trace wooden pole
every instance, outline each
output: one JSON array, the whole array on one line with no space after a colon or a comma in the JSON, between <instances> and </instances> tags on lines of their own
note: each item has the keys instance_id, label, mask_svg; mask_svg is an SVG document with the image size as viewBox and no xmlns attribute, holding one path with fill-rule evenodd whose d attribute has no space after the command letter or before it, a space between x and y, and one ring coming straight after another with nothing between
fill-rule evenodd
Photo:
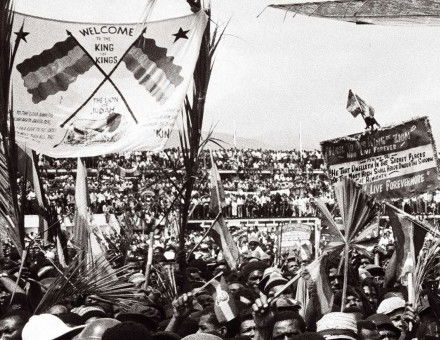
<instances>
[{"instance_id":1,"label":"wooden pole","mask_svg":"<svg viewBox=\"0 0 440 340\"><path fill-rule=\"evenodd\" d=\"M153 256L154 238L154 229L152 229L149 234L149 242L147 260L145 273L145 277L144 288L147 288L148 286L150 273L153 260Z\"/></svg>"},{"instance_id":2,"label":"wooden pole","mask_svg":"<svg viewBox=\"0 0 440 340\"><path fill-rule=\"evenodd\" d=\"M282 248L281 250L282 242L282 238L283 226L280 224L282 223L278 223L277 229L278 236L277 234L278 239L277 261L276 263L280 266L281 266L282 260Z\"/></svg>"},{"instance_id":3,"label":"wooden pole","mask_svg":"<svg viewBox=\"0 0 440 340\"><path fill-rule=\"evenodd\" d=\"M24 249L22 255L21 262L16 282L16 286L13 291L11 295L10 301L10 305L12 303L16 292L16 287L18 287L19 286L19 282L21 278L22 272L27 256L28 250L26 249Z\"/></svg>"},{"instance_id":4,"label":"wooden pole","mask_svg":"<svg viewBox=\"0 0 440 340\"><path fill-rule=\"evenodd\" d=\"M412 305L414 306L415 300L414 280L413 274L414 273L408 272L407 275L407 280L408 298L408 302Z\"/></svg>"},{"instance_id":5,"label":"wooden pole","mask_svg":"<svg viewBox=\"0 0 440 340\"><path fill-rule=\"evenodd\" d=\"M341 312L343 312L345 308L346 299L348 282L348 276L349 256L349 247L348 243L345 244L344 253L344 276L342 296L341 303Z\"/></svg>"},{"instance_id":6,"label":"wooden pole","mask_svg":"<svg viewBox=\"0 0 440 340\"><path fill-rule=\"evenodd\" d=\"M320 249L321 231L321 223L319 219L317 223L315 223L315 237L314 241L315 245L315 259L316 259L321 255L320 253Z\"/></svg>"}]
</instances>

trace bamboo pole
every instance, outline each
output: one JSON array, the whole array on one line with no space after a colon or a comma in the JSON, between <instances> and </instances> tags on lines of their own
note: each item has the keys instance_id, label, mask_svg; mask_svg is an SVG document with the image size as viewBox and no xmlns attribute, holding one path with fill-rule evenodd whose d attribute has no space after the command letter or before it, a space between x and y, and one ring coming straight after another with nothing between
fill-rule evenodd
<instances>
[{"instance_id":1,"label":"bamboo pole","mask_svg":"<svg viewBox=\"0 0 440 340\"><path fill-rule=\"evenodd\" d=\"M154 238L154 229L152 229L149 234L149 242L147 260L145 273L145 277L144 288L147 288L148 286L150 273L153 260L153 256Z\"/></svg>"},{"instance_id":2,"label":"bamboo pole","mask_svg":"<svg viewBox=\"0 0 440 340\"><path fill-rule=\"evenodd\" d=\"M349 244L347 243L345 244L344 255L344 268L343 287L341 303L341 312L343 312L345 308L346 299L348 282L348 276L349 256Z\"/></svg>"},{"instance_id":3,"label":"bamboo pole","mask_svg":"<svg viewBox=\"0 0 440 340\"><path fill-rule=\"evenodd\" d=\"M11 295L10 302L9 304L12 304L16 291L16 287L20 286L19 285L20 280L27 256L28 250L26 249L24 249L22 255L19 271L17 277L15 284L16 285Z\"/></svg>"}]
</instances>

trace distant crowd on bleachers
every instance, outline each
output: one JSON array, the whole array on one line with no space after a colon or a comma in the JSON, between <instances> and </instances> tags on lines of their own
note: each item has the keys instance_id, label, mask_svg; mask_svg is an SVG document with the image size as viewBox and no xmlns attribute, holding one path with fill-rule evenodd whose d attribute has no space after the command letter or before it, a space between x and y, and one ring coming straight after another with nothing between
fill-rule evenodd
<instances>
[{"instance_id":1,"label":"distant crowd on bleachers","mask_svg":"<svg viewBox=\"0 0 440 340\"><path fill-rule=\"evenodd\" d=\"M290 150L282 151L251 149L240 150L234 149L219 149L211 152L220 173L225 192L226 204L225 214L229 218L311 217L316 215L313 198L321 197L331 209L335 203L330 188L331 182L327 176L321 152L317 150L307 151ZM118 215L126 213L145 219L162 216L178 193L178 188L182 183L183 158L179 149L175 148L158 153L146 152L134 152L122 155L115 154L86 159L90 175L88 181L91 208L94 213L114 213ZM43 179L43 185L48 201L60 216L72 215L74 210L75 179L76 159L56 159L40 156L39 165ZM203 151L199 172L192 198L191 219L204 219L213 218L209 214L210 195L208 174L211 164L209 151ZM440 192L425 194L417 198L402 200L396 203L410 214L440 214ZM35 193L28 187L26 213L31 214L36 213L37 206Z\"/></svg>"}]
</instances>

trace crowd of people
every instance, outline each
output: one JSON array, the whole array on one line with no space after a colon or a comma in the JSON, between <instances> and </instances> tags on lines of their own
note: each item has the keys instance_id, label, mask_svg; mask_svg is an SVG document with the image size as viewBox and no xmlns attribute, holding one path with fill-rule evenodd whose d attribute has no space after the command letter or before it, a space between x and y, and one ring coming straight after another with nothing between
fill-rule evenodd
<instances>
[{"instance_id":1,"label":"crowd of people","mask_svg":"<svg viewBox=\"0 0 440 340\"><path fill-rule=\"evenodd\" d=\"M313 197L325 195L331 201L330 183L324 172L322 157L320 151L284 151L220 149L212 152L212 156L221 174L225 192L227 208L225 214L229 218L298 217L315 215ZM182 156L179 149L168 149L160 153L138 152L122 155L110 155L88 159L89 176L88 183L92 212L97 213L112 213L119 215L127 211L136 212L161 211L161 207L150 208L151 197L158 194L172 200L176 192L176 184L181 182ZM72 215L74 203L75 174L76 159L53 159L41 156L39 162L44 187L48 201L61 216ZM205 151L202 158L199 180L193 193L193 206L192 219L209 219L210 192L208 186L208 174L211 164L209 152ZM37 210L36 194L28 187L26 213L31 214Z\"/></svg>"},{"instance_id":2,"label":"crowd of people","mask_svg":"<svg viewBox=\"0 0 440 340\"><path fill-rule=\"evenodd\" d=\"M178 339L197 340L234 339L275 340L316 339L372 340L385 339L440 339L439 259L433 258L433 270L421 281L416 302L410 297L408 283L396 270L396 258L403 248L395 240L388 218L379 219L378 232L363 251L352 249L344 266L339 252L319 256L323 248L334 240L323 225L320 242L316 242L314 225L307 238L295 241L292 247L284 248L282 227L234 227L228 229L239 252L237 262L233 265L216 238L205 234L206 230L190 229L185 236L184 249L179 248L179 228L176 214L165 216L177 194L182 164L178 149L173 149L157 154L142 152L121 156L106 156L86 160L89 168L94 170L89 179L90 206L94 212L118 215L121 230L93 231L89 242L81 247L66 233L59 231L46 240L34 235L26 239L26 255L22 258L10 242L0 242L0 339L47 340ZM319 152L295 152L218 150L211 155L222 173L226 205L222 211L226 218L244 218L316 216L314 197L322 198L333 213L338 212ZM72 216L75 208L75 161L40 158L40 166L43 170L43 183L52 211L59 216ZM208 180L211 156L207 153L195 188L190 208L193 219L214 218L210 206ZM436 212L436 192L419 198L394 202L409 212L422 211L426 215ZM99 249L101 256L92 260L94 271L84 268L79 259L84 250L93 254L92 249ZM37 203L32 188L27 189L27 210L36 209ZM99 294L108 281L114 283L103 299ZM432 240L426 240L424 250L428 249Z\"/></svg>"},{"instance_id":3,"label":"crowd of people","mask_svg":"<svg viewBox=\"0 0 440 340\"><path fill-rule=\"evenodd\" d=\"M229 218L315 217L314 197L321 197L331 208L335 203L330 189L331 185L323 161L321 152L317 150L309 151L290 150L292 151L219 149L212 152L212 156L220 172L224 189L227 208L225 214ZM182 156L178 147L158 153L138 152L122 155L115 154L88 159L89 176L88 180L91 206L93 213L112 213L119 215L128 211L135 213L162 212L162 207L151 207L151 198L158 194L172 201L176 192L175 183L180 183L183 164ZM39 162L44 187L48 201L58 213L60 217L72 215L74 202L76 159L55 159L41 156ZM209 152L205 151L202 158L199 180L193 193L193 208L191 219L200 220L213 218L209 213L210 195L208 184L208 173L211 163ZM440 215L440 191L435 191L413 198L392 202L410 214L421 215ZM26 210L27 214L34 214L38 211L35 193L28 187Z\"/></svg>"},{"instance_id":4,"label":"crowd of people","mask_svg":"<svg viewBox=\"0 0 440 340\"><path fill-rule=\"evenodd\" d=\"M3 243L2 272L0 277L1 297L0 339L42 340L69 339L83 340L88 339L128 339L132 340L167 339L207 340L224 339L256 339L260 340L327 339L364 340L389 339L440 339L439 314L438 277L433 277L423 288L421 295L425 303L415 306L408 304L407 287L396 277L389 279L387 265L396 246L388 223L383 221L376 245L370 253L352 253L350 257L348 283L344 299L343 279L338 256L328 257L319 278L312 272L316 249L309 252L296 249L278 253L277 230L249 228L233 234L241 255L239 267L230 269L219 248L211 238L202 239L202 231L192 231L186 241L188 265L184 275L175 264L178 255L176 238L162 229L153 234L153 266L146 284L145 267L150 239L148 234L130 233L127 226L122 226L122 234L108 234L105 242L114 260L115 252L125 253L123 263L111 262L117 268L127 264L129 269L119 279L131 285L138 295L136 301L124 306L91 296L80 295L56 300L38 313L33 312L42 304L40 297L49 295L61 267L56 244L34 241L20 274L20 258L10 245ZM121 244L128 240L129 244L124 248ZM199 247L189 252L201 240ZM296 277L292 285L285 285ZM324 299L330 293L331 299Z\"/></svg>"}]
</instances>

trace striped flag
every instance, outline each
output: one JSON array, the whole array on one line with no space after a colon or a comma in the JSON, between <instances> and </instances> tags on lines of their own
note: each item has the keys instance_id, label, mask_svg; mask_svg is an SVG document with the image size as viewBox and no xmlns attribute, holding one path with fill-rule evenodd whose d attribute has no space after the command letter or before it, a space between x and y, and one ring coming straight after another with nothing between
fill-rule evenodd
<instances>
[{"instance_id":1,"label":"striped flag","mask_svg":"<svg viewBox=\"0 0 440 340\"><path fill-rule=\"evenodd\" d=\"M404 212L387 204L386 207L386 215L388 215L390 224L392 226L393 234L395 241L395 250L386 269L385 278L385 285L387 286L396 279L401 279L408 273L413 273L415 268L416 262L421 249L422 249L427 231L423 228L420 227L416 229L417 223L409 216Z\"/></svg>"},{"instance_id":2,"label":"striped flag","mask_svg":"<svg viewBox=\"0 0 440 340\"><path fill-rule=\"evenodd\" d=\"M223 257L227 263L229 267L233 270L237 268L239 259L239 251L237 246L227 226L223 216L219 216L215 222L210 235L221 249L223 254Z\"/></svg>"},{"instance_id":3,"label":"striped flag","mask_svg":"<svg viewBox=\"0 0 440 340\"><path fill-rule=\"evenodd\" d=\"M328 257L325 253L309 264L306 268L310 276L308 277L301 277L298 279L297 290L295 298L303 306L299 313L305 318L308 302L313 301L315 304L314 309L323 315L331 311L333 300L333 294L331 290L327 274L325 270L327 263ZM317 300L313 300L310 299L307 281L310 280L315 283Z\"/></svg>"},{"instance_id":4,"label":"striped flag","mask_svg":"<svg viewBox=\"0 0 440 340\"><path fill-rule=\"evenodd\" d=\"M178 85L182 83L184 79L180 74L183 67L174 64L174 57L167 55L167 49L157 46L155 39L145 38L142 34L135 42L123 58L123 60L128 70L132 72L134 76L143 87L155 98L157 102L164 103Z\"/></svg>"},{"instance_id":5,"label":"striped flag","mask_svg":"<svg viewBox=\"0 0 440 340\"><path fill-rule=\"evenodd\" d=\"M229 322L230 321L237 317L238 314L236 305L233 297L222 275L220 281L214 280L211 283L215 290L213 297L214 297L214 309L217 320L221 323Z\"/></svg>"},{"instance_id":6,"label":"striped flag","mask_svg":"<svg viewBox=\"0 0 440 340\"><path fill-rule=\"evenodd\" d=\"M16 67L20 73L27 91L32 95L32 101L36 104L61 91L66 91L71 83L75 82L78 76L87 72L94 64L93 59L81 49L74 37L70 36L65 40L58 42L51 48L46 50L39 54L25 60Z\"/></svg>"},{"instance_id":7,"label":"striped flag","mask_svg":"<svg viewBox=\"0 0 440 340\"><path fill-rule=\"evenodd\" d=\"M333 298L333 294L331 290L330 285L326 271L328 257L325 255L312 262L307 268L309 271L311 278L316 284L317 295L319 300L319 310L323 315L331 311L332 307Z\"/></svg>"},{"instance_id":8,"label":"striped flag","mask_svg":"<svg viewBox=\"0 0 440 340\"><path fill-rule=\"evenodd\" d=\"M346 110L350 113L355 117L356 117L360 114L363 116L370 113L370 106L362 99L357 95L353 93L351 89L350 88L348 95L347 105Z\"/></svg>"},{"instance_id":9,"label":"striped flag","mask_svg":"<svg viewBox=\"0 0 440 340\"><path fill-rule=\"evenodd\" d=\"M47 202L45 197L43 191L39 170L37 166L37 157L36 152L25 146L18 145L17 149L18 153L18 171L23 175L27 175L27 180L32 184L38 205L39 211L38 210L39 220L39 234L43 237L44 241L48 241L48 224L46 218L48 217L47 206Z\"/></svg>"},{"instance_id":10,"label":"striped flag","mask_svg":"<svg viewBox=\"0 0 440 340\"><path fill-rule=\"evenodd\" d=\"M209 209L211 213L215 214L215 215L222 211L222 209L226 206L224 189L221 182L221 178L215 162L213 158L212 151L210 151L211 162L210 179L210 184L211 196L210 205Z\"/></svg>"},{"instance_id":11,"label":"striped flag","mask_svg":"<svg viewBox=\"0 0 440 340\"><path fill-rule=\"evenodd\" d=\"M210 183L211 194L210 203L210 211L214 214L218 216L214 222L214 224L211 229L211 236L217 244L222 249L223 257L231 269L236 269L239 261L239 250L227 226L222 214L222 210L226 205L224 191L222 185L220 176L211 153L211 162L212 164L210 178L211 178Z\"/></svg>"},{"instance_id":12,"label":"striped flag","mask_svg":"<svg viewBox=\"0 0 440 340\"><path fill-rule=\"evenodd\" d=\"M75 191L75 214L74 221L73 240L75 245L81 253L79 257L82 262L90 249L90 243L89 218L88 203L89 199L87 181L87 169L82 159L78 157L77 164L76 182Z\"/></svg>"}]
</instances>

